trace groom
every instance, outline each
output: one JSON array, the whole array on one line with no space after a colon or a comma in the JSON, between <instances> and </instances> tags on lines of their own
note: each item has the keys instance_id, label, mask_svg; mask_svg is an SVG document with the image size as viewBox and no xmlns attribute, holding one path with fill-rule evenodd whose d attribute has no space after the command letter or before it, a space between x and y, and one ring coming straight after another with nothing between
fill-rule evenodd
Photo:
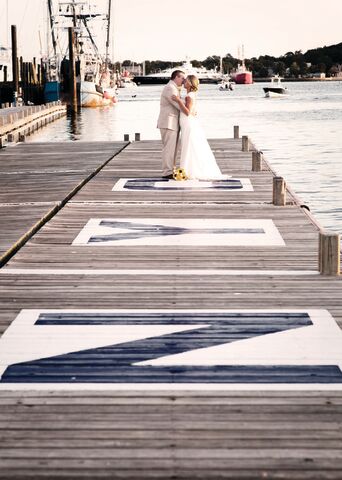
<instances>
[{"instance_id":1,"label":"groom","mask_svg":"<svg viewBox=\"0 0 342 480\"><path fill-rule=\"evenodd\" d=\"M171 79L162 91L160 102L160 111L157 126L160 129L163 147L162 154L162 166L163 172L162 174L164 179L173 179L173 171L176 160L177 151L179 136L179 120L180 108L176 101L172 101L172 95L180 96L180 91L185 79L185 75L183 71L179 70L172 71Z\"/></svg>"}]
</instances>

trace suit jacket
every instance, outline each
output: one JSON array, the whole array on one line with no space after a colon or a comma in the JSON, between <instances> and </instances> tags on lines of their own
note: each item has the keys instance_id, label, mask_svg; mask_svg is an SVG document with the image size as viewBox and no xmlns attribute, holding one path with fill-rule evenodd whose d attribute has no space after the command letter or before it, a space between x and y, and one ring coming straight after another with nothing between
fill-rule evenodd
<instances>
[{"instance_id":1,"label":"suit jacket","mask_svg":"<svg viewBox=\"0 0 342 480\"><path fill-rule=\"evenodd\" d=\"M163 90L161 95L160 104L160 112L157 125L159 129L163 128L177 131L179 128L179 120L180 108L178 104L171 99L171 95L175 95L179 96L179 91L175 83L171 79Z\"/></svg>"}]
</instances>

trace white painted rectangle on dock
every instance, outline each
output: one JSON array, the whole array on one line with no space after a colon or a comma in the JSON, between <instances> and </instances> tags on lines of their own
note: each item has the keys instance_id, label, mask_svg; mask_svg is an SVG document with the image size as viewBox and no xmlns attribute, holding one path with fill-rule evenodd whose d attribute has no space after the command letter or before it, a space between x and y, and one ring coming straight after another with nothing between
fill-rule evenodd
<instances>
[{"instance_id":1,"label":"white painted rectangle on dock","mask_svg":"<svg viewBox=\"0 0 342 480\"><path fill-rule=\"evenodd\" d=\"M94 218L89 220L85 226L73 241L72 245L105 246L215 246L285 246L284 241L272 220L268 219L213 219L183 218L179 219L165 218Z\"/></svg>"},{"instance_id":2,"label":"white painted rectangle on dock","mask_svg":"<svg viewBox=\"0 0 342 480\"><path fill-rule=\"evenodd\" d=\"M265 386L283 389L317 388L329 386L334 389L342 389L342 332L328 311L323 309L312 309L178 310L155 309L85 310L80 309L60 310L39 309L35 310L22 310L0 339L0 389L38 389L46 384L55 389L68 389L74 383L81 389L87 389L93 385L107 389L125 386L148 389L156 389L166 386L170 389L199 388L211 389L240 388L261 389Z\"/></svg>"},{"instance_id":3,"label":"white painted rectangle on dock","mask_svg":"<svg viewBox=\"0 0 342 480\"><path fill-rule=\"evenodd\" d=\"M229 178L222 180L212 180L208 181L200 180L196 180L176 181L172 179L163 179L159 177L152 177L148 178L120 178L114 186L112 190L115 191L194 191L222 191L220 190L228 191L245 192L254 190L249 178Z\"/></svg>"}]
</instances>

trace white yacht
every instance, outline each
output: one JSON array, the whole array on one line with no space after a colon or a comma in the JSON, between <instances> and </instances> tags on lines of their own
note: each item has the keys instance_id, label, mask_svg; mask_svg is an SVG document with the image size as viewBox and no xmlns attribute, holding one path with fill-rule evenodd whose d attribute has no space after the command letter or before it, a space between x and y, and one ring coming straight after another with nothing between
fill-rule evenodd
<instances>
[{"instance_id":1,"label":"white yacht","mask_svg":"<svg viewBox=\"0 0 342 480\"><path fill-rule=\"evenodd\" d=\"M170 68L164 70L160 72L146 75L139 75L134 77L134 81L138 84L166 84L170 79L171 75L174 70L181 70L187 75L196 75L201 83L217 83L221 81L222 75L214 69L208 70L204 67L194 67L188 59L183 64Z\"/></svg>"}]
</instances>

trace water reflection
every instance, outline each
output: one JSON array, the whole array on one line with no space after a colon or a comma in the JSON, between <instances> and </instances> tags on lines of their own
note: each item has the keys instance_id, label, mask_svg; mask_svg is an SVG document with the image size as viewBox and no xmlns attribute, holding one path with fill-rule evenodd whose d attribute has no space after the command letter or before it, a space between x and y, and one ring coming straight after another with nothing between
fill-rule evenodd
<instances>
[{"instance_id":1,"label":"water reflection","mask_svg":"<svg viewBox=\"0 0 342 480\"><path fill-rule=\"evenodd\" d=\"M82 136L82 119L83 119L81 110L75 111L68 107L66 120L67 124L68 139L72 141L80 140Z\"/></svg>"}]
</instances>

